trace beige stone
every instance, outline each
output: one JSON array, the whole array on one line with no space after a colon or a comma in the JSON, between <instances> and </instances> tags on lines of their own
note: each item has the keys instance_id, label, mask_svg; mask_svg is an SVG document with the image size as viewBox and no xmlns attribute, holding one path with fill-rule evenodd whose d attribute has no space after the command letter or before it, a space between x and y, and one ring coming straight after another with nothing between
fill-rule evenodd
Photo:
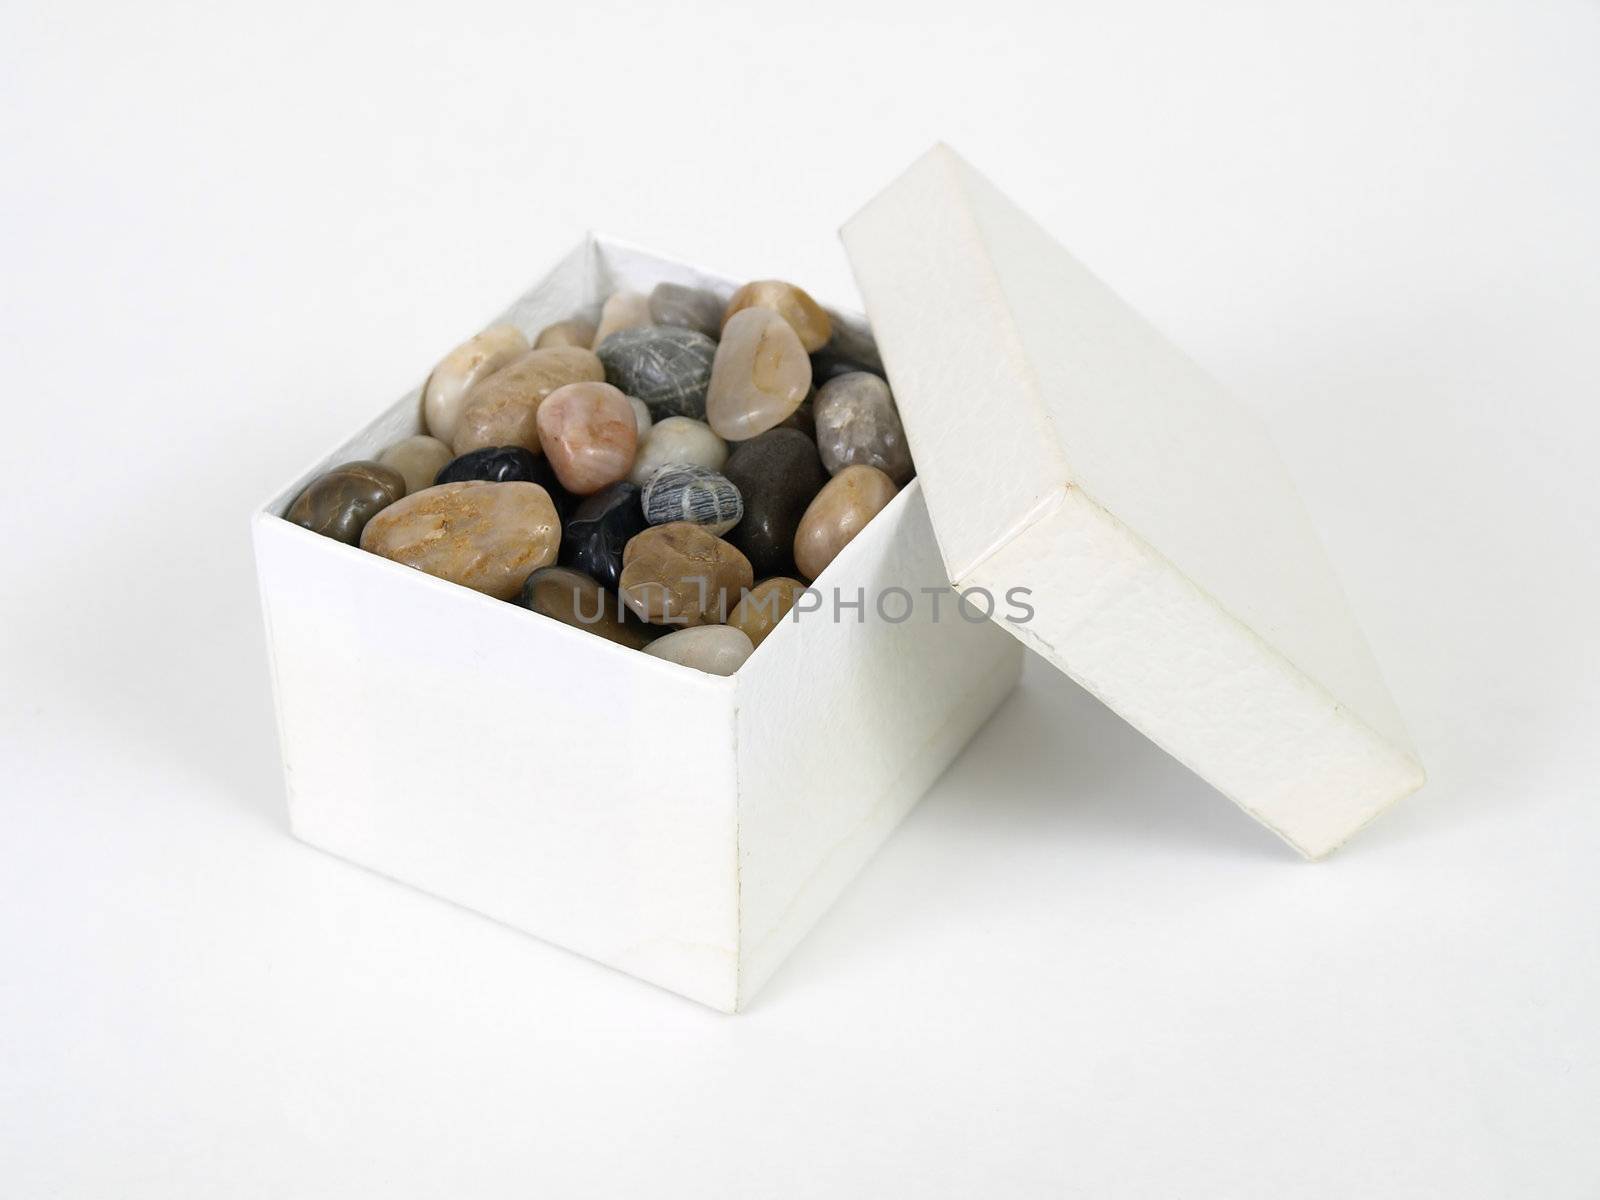
<instances>
[{"instance_id":1,"label":"beige stone","mask_svg":"<svg viewBox=\"0 0 1600 1200\"><path fill-rule=\"evenodd\" d=\"M598 349L611 334L624 330L641 327L651 323L648 297L641 293L625 291L615 293L607 299L602 307L600 320L594 335L593 348Z\"/></svg>"},{"instance_id":2,"label":"beige stone","mask_svg":"<svg viewBox=\"0 0 1600 1200\"><path fill-rule=\"evenodd\" d=\"M832 331L831 320L825 310L806 292L793 284L776 280L762 280L748 283L736 291L726 307L723 318L724 333L729 320L736 314L750 308L762 308L776 312L792 327L807 352L819 350L829 341Z\"/></svg>"},{"instance_id":3,"label":"beige stone","mask_svg":"<svg viewBox=\"0 0 1600 1200\"><path fill-rule=\"evenodd\" d=\"M436 438L426 435L415 435L391 446L381 454L378 461L396 471L404 478L408 494L432 486L437 473L455 456L450 447Z\"/></svg>"},{"instance_id":4,"label":"beige stone","mask_svg":"<svg viewBox=\"0 0 1600 1200\"><path fill-rule=\"evenodd\" d=\"M509 325L496 325L485 330L454 349L440 361L428 378L423 391L423 413L428 432L446 444L452 444L457 423L467 394L474 386L527 353L529 346L521 331Z\"/></svg>"},{"instance_id":5,"label":"beige stone","mask_svg":"<svg viewBox=\"0 0 1600 1200\"><path fill-rule=\"evenodd\" d=\"M777 312L757 306L735 313L725 326L713 364L707 395L707 421L714 432L729 441L744 441L779 425L799 408L811 387L812 364L793 328Z\"/></svg>"},{"instance_id":6,"label":"beige stone","mask_svg":"<svg viewBox=\"0 0 1600 1200\"><path fill-rule=\"evenodd\" d=\"M426 488L395 502L368 521L360 539L362 548L424 572L504 600L517 598L529 573L555 562L560 542L560 523L549 494L539 485L526 482L463 481Z\"/></svg>"},{"instance_id":7,"label":"beige stone","mask_svg":"<svg viewBox=\"0 0 1600 1200\"><path fill-rule=\"evenodd\" d=\"M623 602L650 623L689 626L720 623L754 581L748 560L733 546L696 525L677 522L649 528L632 538L624 549L623 568L619 583Z\"/></svg>"},{"instance_id":8,"label":"beige stone","mask_svg":"<svg viewBox=\"0 0 1600 1200\"><path fill-rule=\"evenodd\" d=\"M761 581L747 592L729 615L728 624L740 629L747 635L754 646L758 646L784 619L792 610L799 595L807 586L796 579L778 576Z\"/></svg>"},{"instance_id":9,"label":"beige stone","mask_svg":"<svg viewBox=\"0 0 1600 1200\"><path fill-rule=\"evenodd\" d=\"M539 438L550 464L562 486L575 495L587 495L628 477L636 456L638 439L635 413L626 395L608 383L590 381L569 384L550 394L539 407L537 417Z\"/></svg>"},{"instance_id":10,"label":"beige stone","mask_svg":"<svg viewBox=\"0 0 1600 1200\"><path fill-rule=\"evenodd\" d=\"M812 501L802 518L795 537L794 558L799 571L807 580L815 580L852 539L894 498L898 490L889 476L877 468L863 465L853 465L843 469L828 482Z\"/></svg>"},{"instance_id":11,"label":"beige stone","mask_svg":"<svg viewBox=\"0 0 1600 1200\"><path fill-rule=\"evenodd\" d=\"M473 388L466 398L452 446L457 456L479 448L517 445L537 454L541 449L537 415L542 402L556 390L574 382L604 380L604 367L591 351L575 347L552 347L531 351Z\"/></svg>"},{"instance_id":12,"label":"beige stone","mask_svg":"<svg viewBox=\"0 0 1600 1200\"><path fill-rule=\"evenodd\" d=\"M594 322L575 317L546 326L536 337L533 348L573 347L592 350L597 327Z\"/></svg>"}]
</instances>

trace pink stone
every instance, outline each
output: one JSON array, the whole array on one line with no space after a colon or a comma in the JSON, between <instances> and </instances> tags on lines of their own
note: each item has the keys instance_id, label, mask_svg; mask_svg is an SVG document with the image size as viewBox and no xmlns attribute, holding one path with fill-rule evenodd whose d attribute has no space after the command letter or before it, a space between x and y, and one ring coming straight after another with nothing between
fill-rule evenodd
<instances>
[{"instance_id":1,"label":"pink stone","mask_svg":"<svg viewBox=\"0 0 1600 1200\"><path fill-rule=\"evenodd\" d=\"M588 495L627 477L634 463L638 440L636 416L627 396L618 389L606 383L587 381L568 384L550 393L538 408L537 423L541 446L561 484L573 494Z\"/></svg>"}]
</instances>

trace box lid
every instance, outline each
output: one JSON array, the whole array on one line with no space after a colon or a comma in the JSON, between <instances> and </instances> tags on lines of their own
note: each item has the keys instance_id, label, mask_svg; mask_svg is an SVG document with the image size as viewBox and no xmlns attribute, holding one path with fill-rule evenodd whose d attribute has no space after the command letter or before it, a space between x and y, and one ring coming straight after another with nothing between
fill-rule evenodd
<instances>
[{"instance_id":1,"label":"box lid","mask_svg":"<svg viewBox=\"0 0 1600 1200\"><path fill-rule=\"evenodd\" d=\"M929 152L845 225L842 234L904 421L948 576L957 589L982 588L994 601L994 619L1309 858L1330 852L1385 807L1423 785L1423 768L1266 427L948 147Z\"/></svg>"}]
</instances>

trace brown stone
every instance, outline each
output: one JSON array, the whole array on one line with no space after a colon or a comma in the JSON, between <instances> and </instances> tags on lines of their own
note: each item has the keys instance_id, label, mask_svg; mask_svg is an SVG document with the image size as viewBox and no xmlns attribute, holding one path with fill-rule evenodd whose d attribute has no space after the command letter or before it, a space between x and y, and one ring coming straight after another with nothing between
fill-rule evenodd
<instances>
[{"instance_id":1,"label":"brown stone","mask_svg":"<svg viewBox=\"0 0 1600 1200\"><path fill-rule=\"evenodd\" d=\"M764 308L778 313L794 330L807 352L817 351L827 344L832 332L831 320L825 310L805 291L790 283L774 280L762 280L748 283L734 293L724 312L723 325L725 330L728 322L735 314L749 308Z\"/></svg>"},{"instance_id":2,"label":"brown stone","mask_svg":"<svg viewBox=\"0 0 1600 1200\"><path fill-rule=\"evenodd\" d=\"M435 576L504 600L516 599L529 573L555 562L560 540L560 523L547 490L535 483L465 481L432 486L394 503L368 522L361 539L362 548Z\"/></svg>"},{"instance_id":3,"label":"brown stone","mask_svg":"<svg viewBox=\"0 0 1600 1200\"><path fill-rule=\"evenodd\" d=\"M806 585L798 580L780 576L763 580L746 593L728 617L728 624L742 630L750 639L753 645L758 646L780 624L793 608L799 594L805 590Z\"/></svg>"},{"instance_id":4,"label":"brown stone","mask_svg":"<svg viewBox=\"0 0 1600 1200\"><path fill-rule=\"evenodd\" d=\"M538 454L541 448L537 412L544 399L559 388L575 382L604 380L604 367L591 351L575 347L552 347L531 351L474 387L466 397L452 445L457 456L482 448L516 445Z\"/></svg>"},{"instance_id":5,"label":"brown stone","mask_svg":"<svg viewBox=\"0 0 1600 1200\"><path fill-rule=\"evenodd\" d=\"M622 645L637 649L642 648L661 632L646 624L620 602L618 597L589 576L579 571L557 566L540 568L529 575L521 593L521 604L532 611Z\"/></svg>"},{"instance_id":6,"label":"brown stone","mask_svg":"<svg viewBox=\"0 0 1600 1200\"><path fill-rule=\"evenodd\" d=\"M802 518L795 537L794 554L796 565L804 578L814 581L843 549L897 494L898 489L883 471L871 466L853 465L843 469L828 482L812 501Z\"/></svg>"},{"instance_id":7,"label":"brown stone","mask_svg":"<svg viewBox=\"0 0 1600 1200\"><path fill-rule=\"evenodd\" d=\"M452 443L459 418L468 392L479 383L526 354L529 348L526 338L514 326L496 325L485 330L454 349L439 362L425 384L423 398L424 419L429 433L446 444Z\"/></svg>"},{"instance_id":8,"label":"brown stone","mask_svg":"<svg viewBox=\"0 0 1600 1200\"><path fill-rule=\"evenodd\" d=\"M585 349L592 349L597 328L594 322L578 317L574 317L547 326L539 333L534 343L534 348L575 347Z\"/></svg>"},{"instance_id":9,"label":"brown stone","mask_svg":"<svg viewBox=\"0 0 1600 1200\"><path fill-rule=\"evenodd\" d=\"M625 547L620 587L623 602L650 623L689 626L720 623L754 580L748 560L736 548L697 525L678 522L650 528L632 538Z\"/></svg>"},{"instance_id":10,"label":"brown stone","mask_svg":"<svg viewBox=\"0 0 1600 1200\"><path fill-rule=\"evenodd\" d=\"M363 528L373 516L406 494L406 483L399 472L381 464L363 460L343 464L318 477L301 492L285 515L288 520L314 532L353 545L359 541Z\"/></svg>"}]
</instances>

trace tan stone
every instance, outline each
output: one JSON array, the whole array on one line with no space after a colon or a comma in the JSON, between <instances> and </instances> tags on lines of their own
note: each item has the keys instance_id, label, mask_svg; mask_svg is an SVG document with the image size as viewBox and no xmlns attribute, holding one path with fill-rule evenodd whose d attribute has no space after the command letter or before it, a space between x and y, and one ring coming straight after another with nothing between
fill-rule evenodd
<instances>
[{"instance_id":1,"label":"tan stone","mask_svg":"<svg viewBox=\"0 0 1600 1200\"><path fill-rule=\"evenodd\" d=\"M534 348L573 347L592 350L597 327L595 323L582 318L575 317L552 324L540 331L534 343Z\"/></svg>"},{"instance_id":2,"label":"tan stone","mask_svg":"<svg viewBox=\"0 0 1600 1200\"><path fill-rule=\"evenodd\" d=\"M898 491L890 477L876 467L853 465L843 469L828 482L812 501L802 518L795 537L794 558L799 571L807 580L815 580L852 539L894 498Z\"/></svg>"},{"instance_id":3,"label":"tan stone","mask_svg":"<svg viewBox=\"0 0 1600 1200\"><path fill-rule=\"evenodd\" d=\"M762 280L748 283L735 292L724 311L723 320L724 332L730 319L739 312L751 308L762 308L776 312L793 328L807 352L819 350L829 341L832 331L831 320L825 310L806 292L793 284L776 280Z\"/></svg>"},{"instance_id":4,"label":"tan stone","mask_svg":"<svg viewBox=\"0 0 1600 1200\"><path fill-rule=\"evenodd\" d=\"M651 623L690 626L720 623L754 581L748 560L733 546L696 525L677 522L649 528L631 539L624 550L620 589L623 601L640 616Z\"/></svg>"},{"instance_id":5,"label":"tan stone","mask_svg":"<svg viewBox=\"0 0 1600 1200\"><path fill-rule=\"evenodd\" d=\"M801 406L811 386L812 372L810 360L793 328L773 310L758 307L736 312L726 325L713 364L706 405L707 421L716 435L731 441L745 441L782 423Z\"/></svg>"},{"instance_id":6,"label":"tan stone","mask_svg":"<svg viewBox=\"0 0 1600 1200\"><path fill-rule=\"evenodd\" d=\"M745 594L728 618L728 624L740 629L747 635L754 646L758 646L784 619L793 608L799 594L805 590L806 585L798 580L779 576L761 581Z\"/></svg>"},{"instance_id":7,"label":"tan stone","mask_svg":"<svg viewBox=\"0 0 1600 1200\"><path fill-rule=\"evenodd\" d=\"M624 291L615 293L607 299L602 307L600 320L594 335L593 348L598 349L611 334L624 330L641 327L651 324L648 296L640 293Z\"/></svg>"},{"instance_id":8,"label":"tan stone","mask_svg":"<svg viewBox=\"0 0 1600 1200\"><path fill-rule=\"evenodd\" d=\"M408 494L432 486L436 475L454 456L450 447L437 439L426 435L414 435L391 446L380 455L378 462L399 472L404 477Z\"/></svg>"},{"instance_id":9,"label":"tan stone","mask_svg":"<svg viewBox=\"0 0 1600 1200\"><path fill-rule=\"evenodd\" d=\"M575 347L552 347L531 351L473 388L466 398L452 445L457 456L479 448L517 445L538 454L541 448L537 417L540 405L551 393L573 382L604 380L604 367L591 351Z\"/></svg>"},{"instance_id":10,"label":"tan stone","mask_svg":"<svg viewBox=\"0 0 1600 1200\"><path fill-rule=\"evenodd\" d=\"M527 353L529 346L521 331L509 325L496 325L485 330L454 349L441 360L430 375L424 387L423 400L424 419L429 433L446 444L452 443L457 423L467 394L474 386Z\"/></svg>"},{"instance_id":11,"label":"tan stone","mask_svg":"<svg viewBox=\"0 0 1600 1200\"><path fill-rule=\"evenodd\" d=\"M588 381L565 385L549 395L539 407L537 418L539 438L550 464L562 486L575 495L587 495L628 477L636 456L638 439L636 416L627 396L608 383Z\"/></svg>"},{"instance_id":12,"label":"tan stone","mask_svg":"<svg viewBox=\"0 0 1600 1200\"><path fill-rule=\"evenodd\" d=\"M557 566L543 568L530 574L521 592L521 604L530 610L617 643L636 649L645 647L661 631L642 622L632 611L621 605L617 596L605 589L591 577L579 571Z\"/></svg>"},{"instance_id":13,"label":"tan stone","mask_svg":"<svg viewBox=\"0 0 1600 1200\"><path fill-rule=\"evenodd\" d=\"M529 482L464 481L430 487L397 501L368 521L360 539L362 548L440 578L508 601L517 597L529 573L555 562L560 542L560 525L553 502L543 487Z\"/></svg>"}]
</instances>

